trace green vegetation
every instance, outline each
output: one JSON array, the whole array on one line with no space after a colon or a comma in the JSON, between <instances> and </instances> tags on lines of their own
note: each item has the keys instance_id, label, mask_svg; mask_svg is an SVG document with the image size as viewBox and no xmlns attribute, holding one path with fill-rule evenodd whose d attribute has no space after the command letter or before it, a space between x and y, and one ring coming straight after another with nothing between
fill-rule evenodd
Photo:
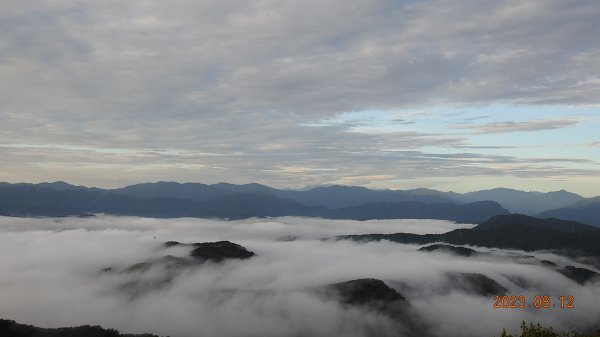
<instances>
[{"instance_id":1,"label":"green vegetation","mask_svg":"<svg viewBox=\"0 0 600 337\"><path fill-rule=\"evenodd\" d=\"M157 337L159 336L148 334L120 334L116 329L105 329L99 326L93 326L87 325L76 327L67 327L51 329L52 328L40 328L29 325L16 323L15 321L10 320L0 319L0 336L5 337Z\"/></svg>"},{"instance_id":2,"label":"green vegetation","mask_svg":"<svg viewBox=\"0 0 600 337\"><path fill-rule=\"evenodd\" d=\"M552 327L545 327L538 323L537 324L522 322L521 325L521 333L518 335L509 334L504 330L500 336L501 337L600 337L600 330L598 330L594 333L588 334L583 333L574 331L568 332L562 332L554 331Z\"/></svg>"}]
</instances>

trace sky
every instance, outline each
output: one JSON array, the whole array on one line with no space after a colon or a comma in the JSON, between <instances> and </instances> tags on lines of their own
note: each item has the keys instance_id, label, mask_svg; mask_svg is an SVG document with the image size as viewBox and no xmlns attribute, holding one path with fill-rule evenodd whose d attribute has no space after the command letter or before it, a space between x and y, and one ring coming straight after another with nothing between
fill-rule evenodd
<instances>
[{"instance_id":1,"label":"sky","mask_svg":"<svg viewBox=\"0 0 600 337\"><path fill-rule=\"evenodd\" d=\"M565 189L587 196L600 195L600 20L600 3L596 0L542 0L498 1L436 0L204 1L18 1L0 0L0 181L19 182L65 181L76 184L109 188L150 181L261 183L282 189L329 184L359 185L374 188L404 189L421 187L462 192L502 186L524 190L548 191Z\"/></svg>"}]
</instances>

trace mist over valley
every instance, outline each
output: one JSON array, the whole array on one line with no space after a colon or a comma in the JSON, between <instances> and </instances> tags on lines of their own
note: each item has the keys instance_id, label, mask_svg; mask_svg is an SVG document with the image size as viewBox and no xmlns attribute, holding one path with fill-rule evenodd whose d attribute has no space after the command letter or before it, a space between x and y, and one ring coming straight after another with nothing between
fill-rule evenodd
<instances>
[{"instance_id":1,"label":"mist over valley","mask_svg":"<svg viewBox=\"0 0 600 337\"><path fill-rule=\"evenodd\" d=\"M366 221L332 220L291 217L226 221L186 218L174 219L98 216L90 218L0 218L0 269L0 310L3 318L47 328L91 324L114 328L124 333L149 333L173 336L398 336L495 336L504 328L515 331L523 320L543 323L559 329L585 330L596 327L600 317L597 301L600 295L600 285L595 277L580 283L558 270L570 266L600 273L597 263L549 252L536 252L467 246L477 254L462 255L447 249L418 249L429 245L401 244L390 241L363 242L334 239L341 235L410 233L417 234L445 233L455 229L469 230L475 226L437 220L376 220ZM575 298L575 309L492 309L496 291L500 295L523 295L530 301L537 295L544 294L556 298L567 294ZM231 241L218 260L209 259L217 252L208 248L194 257L194 250L204 246L186 244ZM252 253L239 255L241 249Z\"/></svg>"}]
</instances>

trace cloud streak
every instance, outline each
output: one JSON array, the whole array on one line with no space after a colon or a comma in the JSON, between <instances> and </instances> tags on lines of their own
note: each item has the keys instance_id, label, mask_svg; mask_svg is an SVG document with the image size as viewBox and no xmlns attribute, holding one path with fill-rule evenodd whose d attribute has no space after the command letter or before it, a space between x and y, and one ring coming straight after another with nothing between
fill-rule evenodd
<instances>
[{"instance_id":1,"label":"cloud streak","mask_svg":"<svg viewBox=\"0 0 600 337\"><path fill-rule=\"evenodd\" d=\"M494 122L478 125L474 125L470 127L482 133L498 133L521 132L552 130L564 128L576 125L582 123L583 121L579 119L538 119L540 120L526 121L510 121Z\"/></svg>"}]
</instances>

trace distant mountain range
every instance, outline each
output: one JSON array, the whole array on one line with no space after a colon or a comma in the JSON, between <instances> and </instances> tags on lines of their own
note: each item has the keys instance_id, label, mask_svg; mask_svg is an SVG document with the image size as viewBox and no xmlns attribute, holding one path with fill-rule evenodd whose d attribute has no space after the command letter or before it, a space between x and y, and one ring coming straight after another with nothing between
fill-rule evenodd
<instances>
[{"instance_id":1,"label":"distant mountain range","mask_svg":"<svg viewBox=\"0 0 600 337\"><path fill-rule=\"evenodd\" d=\"M325 187L318 187L304 191L296 190L277 189L255 183L240 185L221 183L210 185L195 183L158 182L133 185L118 189L109 190L114 193L137 197L172 197L190 199L200 201L207 201L218 197L229 196L242 193L257 195L266 195L278 198L291 200L306 206L321 206L329 208L337 208L357 206L369 203L386 202L396 202L414 201L426 203L452 203L457 202L442 192L423 189L401 191L391 190L373 190L362 187L337 185Z\"/></svg>"},{"instance_id":2,"label":"distant mountain range","mask_svg":"<svg viewBox=\"0 0 600 337\"><path fill-rule=\"evenodd\" d=\"M18 184L0 183L0 214L15 216L69 216L93 213L155 217L195 217L237 219L252 217L297 216L363 220L378 219L423 218L449 220L464 223L480 223L493 216L517 212L540 217L553 217L599 225L600 202L598 198L586 199L576 194L565 191L560 191L545 193L520 191L502 188L467 193L463 194L425 189L399 190L375 190L362 187L333 185L301 190L278 189L255 183L240 185L225 183L214 184L163 182L138 184L116 189L104 189L73 185L63 182L34 184L22 183Z\"/></svg>"},{"instance_id":3,"label":"distant mountain range","mask_svg":"<svg viewBox=\"0 0 600 337\"><path fill-rule=\"evenodd\" d=\"M537 217L550 218L555 218L576 221L600 227L600 200L599 196L594 198L586 199L572 205L542 212L536 215Z\"/></svg>"},{"instance_id":4,"label":"distant mountain range","mask_svg":"<svg viewBox=\"0 0 600 337\"><path fill-rule=\"evenodd\" d=\"M574 204L583 200L582 196L569 192L563 190L559 191L545 193L537 192L528 192L502 188L495 188L495 189L472 192L463 194L449 193L452 199L457 201L468 202L483 200L489 200L496 201L511 212L532 215L545 211Z\"/></svg>"}]
</instances>

